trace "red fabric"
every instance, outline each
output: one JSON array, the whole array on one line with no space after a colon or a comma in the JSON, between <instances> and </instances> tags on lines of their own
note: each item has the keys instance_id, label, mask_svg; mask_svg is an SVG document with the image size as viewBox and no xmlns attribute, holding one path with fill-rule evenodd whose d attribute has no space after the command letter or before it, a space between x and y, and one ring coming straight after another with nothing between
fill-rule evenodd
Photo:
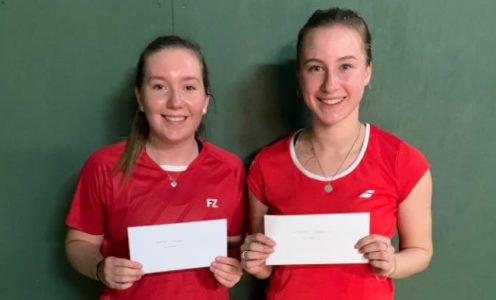
<instances>
[{"instance_id":1,"label":"red fabric","mask_svg":"<svg viewBox=\"0 0 496 300\"><path fill-rule=\"evenodd\" d=\"M263 149L256 157L250 169L248 177L248 188L260 201L269 207L269 214L284 215L365 212L370 212L371 216L370 230L372 234L378 234L393 237L396 226L398 204L405 199L418 181L429 168L429 164L419 151L396 137L372 125L368 125L366 141L363 156L354 169L345 170L348 174L331 182L333 189L332 193L325 193L324 188L325 182L309 177L298 168L290 153L290 149L294 134ZM268 300L315 299L339 299L384 300L393 298L394 288L391 280L377 279L368 264L352 265L275 266L267 292ZM369 198L363 197L366 191L373 191Z\"/></svg>"},{"instance_id":2,"label":"red fabric","mask_svg":"<svg viewBox=\"0 0 496 300\"><path fill-rule=\"evenodd\" d=\"M102 250L104 256L115 256L129 259L127 227L132 226L152 225L226 218L228 227L228 236L241 235L244 213L244 167L239 159L234 155L222 150L207 142L203 142L203 147L198 157L177 178L178 186L172 189L167 173L143 151L140 156L129 179L123 186L120 182L123 173L113 174L113 169L125 148L123 143L107 146L94 153L88 160L83 167L66 221L66 225L84 232L96 235L105 235ZM114 290L104 287L100 299L228 299L227 289L219 285L207 267L190 270L159 273L146 275L129 289L123 290ZM207 206L207 199L217 199L217 207Z\"/></svg>"}]
</instances>

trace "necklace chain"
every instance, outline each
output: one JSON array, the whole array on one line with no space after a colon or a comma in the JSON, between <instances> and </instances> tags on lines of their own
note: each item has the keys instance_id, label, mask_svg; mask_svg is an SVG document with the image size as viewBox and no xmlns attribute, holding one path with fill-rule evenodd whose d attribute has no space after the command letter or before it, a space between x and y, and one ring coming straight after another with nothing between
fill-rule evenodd
<instances>
[{"instance_id":1,"label":"necklace chain","mask_svg":"<svg viewBox=\"0 0 496 300\"><path fill-rule=\"evenodd\" d=\"M177 175L173 177L167 170L163 169L166 173L170 183L171 187L176 188L178 184L177 180L179 176L180 176L182 172L180 171L176 172L178 173ZM147 143L145 146L145 151L150 152L150 148Z\"/></svg>"},{"instance_id":2,"label":"necklace chain","mask_svg":"<svg viewBox=\"0 0 496 300\"><path fill-rule=\"evenodd\" d=\"M177 177L176 175L174 179L168 171L166 171L166 173L170 182L170 184L174 189L177 185L177 181L178 177L182 174L181 173L177 174Z\"/></svg>"},{"instance_id":3,"label":"necklace chain","mask_svg":"<svg viewBox=\"0 0 496 300\"><path fill-rule=\"evenodd\" d=\"M330 193L333 189L332 190L332 186L330 183L335 177L337 175L344 163L346 161L355 145L360 135L361 131L362 125L360 124L359 130L357 135L354 140L346 155L339 165L335 172L334 173L329 179L326 183L325 187L324 188L325 192ZM315 148L313 144L312 138L310 136L310 141L311 149L312 153L316 160L319 168L324 177L327 178L327 176L324 171L321 165L315 150Z\"/></svg>"}]
</instances>

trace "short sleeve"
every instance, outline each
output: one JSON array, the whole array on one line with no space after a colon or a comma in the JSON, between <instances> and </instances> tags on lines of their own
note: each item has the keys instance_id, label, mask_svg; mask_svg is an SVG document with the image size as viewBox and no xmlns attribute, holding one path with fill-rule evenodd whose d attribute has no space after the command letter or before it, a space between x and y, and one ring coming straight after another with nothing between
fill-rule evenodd
<instances>
[{"instance_id":1,"label":"short sleeve","mask_svg":"<svg viewBox=\"0 0 496 300\"><path fill-rule=\"evenodd\" d=\"M255 158L252 163L249 170L248 174L247 183L249 191L260 201L266 205L267 205L265 198L265 189L262 171L261 170L261 157L264 152L260 152Z\"/></svg>"},{"instance_id":2,"label":"short sleeve","mask_svg":"<svg viewBox=\"0 0 496 300\"><path fill-rule=\"evenodd\" d=\"M244 231L244 227L247 209L246 204L245 174L245 169L242 163L240 161L239 165L235 173L236 177L236 202L236 207L234 207L229 224L228 232L228 236L236 236L241 235Z\"/></svg>"},{"instance_id":3,"label":"short sleeve","mask_svg":"<svg viewBox=\"0 0 496 300\"><path fill-rule=\"evenodd\" d=\"M105 224L105 190L110 178L110 171L92 155L85 164L81 170L68 215L66 219L66 225L73 228L90 234L99 235L104 234Z\"/></svg>"},{"instance_id":4,"label":"short sleeve","mask_svg":"<svg viewBox=\"0 0 496 300\"><path fill-rule=\"evenodd\" d=\"M399 197L398 202L401 202L406 199L417 183L430 167L428 162L422 153L410 145L404 142L402 142L400 146L396 161L397 181L397 189Z\"/></svg>"}]
</instances>

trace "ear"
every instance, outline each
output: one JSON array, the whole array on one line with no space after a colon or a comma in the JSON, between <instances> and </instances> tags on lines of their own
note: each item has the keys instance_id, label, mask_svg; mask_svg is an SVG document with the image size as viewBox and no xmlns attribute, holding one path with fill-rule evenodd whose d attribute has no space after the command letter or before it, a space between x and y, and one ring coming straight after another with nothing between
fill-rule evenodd
<instances>
[{"instance_id":1,"label":"ear","mask_svg":"<svg viewBox=\"0 0 496 300\"><path fill-rule=\"evenodd\" d=\"M141 91L136 87L135 86L134 92L138 105L140 111L143 112L144 112L144 104L143 104Z\"/></svg>"},{"instance_id":2,"label":"ear","mask_svg":"<svg viewBox=\"0 0 496 300\"><path fill-rule=\"evenodd\" d=\"M204 116L207 112L208 106L209 104L210 96L208 93L206 96L204 105L202 113Z\"/></svg>"},{"instance_id":3,"label":"ear","mask_svg":"<svg viewBox=\"0 0 496 300\"><path fill-rule=\"evenodd\" d=\"M370 85L369 84L371 79L372 73L372 62L370 62L370 63L367 67L366 65L365 75L364 86Z\"/></svg>"}]
</instances>

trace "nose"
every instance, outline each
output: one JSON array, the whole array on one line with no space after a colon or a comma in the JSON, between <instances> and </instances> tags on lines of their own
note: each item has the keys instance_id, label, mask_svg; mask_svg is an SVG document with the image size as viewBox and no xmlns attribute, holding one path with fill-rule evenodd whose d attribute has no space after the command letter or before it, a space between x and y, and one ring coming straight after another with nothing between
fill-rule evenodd
<instances>
[{"instance_id":1,"label":"nose","mask_svg":"<svg viewBox=\"0 0 496 300\"><path fill-rule=\"evenodd\" d=\"M181 107L181 101L180 94L176 89L172 88L170 88L170 89L167 96L167 107L171 109L176 109Z\"/></svg>"},{"instance_id":2,"label":"nose","mask_svg":"<svg viewBox=\"0 0 496 300\"><path fill-rule=\"evenodd\" d=\"M330 92L334 90L336 87L338 79L332 72L328 70L325 73L321 87L322 91L326 92Z\"/></svg>"}]
</instances>

